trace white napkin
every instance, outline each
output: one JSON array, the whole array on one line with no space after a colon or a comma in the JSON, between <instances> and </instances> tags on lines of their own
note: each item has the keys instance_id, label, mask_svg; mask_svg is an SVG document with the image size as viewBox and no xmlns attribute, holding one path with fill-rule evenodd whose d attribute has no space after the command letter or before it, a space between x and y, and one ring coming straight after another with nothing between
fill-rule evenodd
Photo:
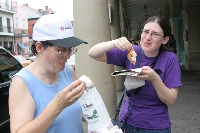
<instances>
[{"instance_id":1,"label":"white napkin","mask_svg":"<svg viewBox=\"0 0 200 133\"><path fill-rule=\"evenodd\" d=\"M145 80L137 78L138 77L132 76L127 75L126 79L125 80L124 84L127 89L128 90L135 89L144 85L145 84Z\"/></svg>"},{"instance_id":2,"label":"white napkin","mask_svg":"<svg viewBox=\"0 0 200 133\"><path fill-rule=\"evenodd\" d=\"M119 129L119 128L116 124L114 127L110 129L108 133L123 133L121 129Z\"/></svg>"},{"instance_id":3,"label":"white napkin","mask_svg":"<svg viewBox=\"0 0 200 133\"><path fill-rule=\"evenodd\" d=\"M90 131L89 129L88 133L123 133L121 129L118 129L120 128L116 125L114 126L110 129L100 129L97 131Z\"/></svg>"}]
</instances>

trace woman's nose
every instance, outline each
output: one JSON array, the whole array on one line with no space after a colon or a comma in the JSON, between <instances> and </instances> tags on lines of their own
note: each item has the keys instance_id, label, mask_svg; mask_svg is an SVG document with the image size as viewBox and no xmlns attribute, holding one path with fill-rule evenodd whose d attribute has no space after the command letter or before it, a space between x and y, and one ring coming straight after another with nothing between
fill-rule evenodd
<instances>
[{"instance_id":1,"label":"woman's nose","mask_svg":"<svg viewBox=\"0 0 200 133\"><path fill-rule=\"evenodd\" d=\"M70 54L69 52L64 58L69 59L71 55Z\"/></svg>"},{"instance_id":2,"label":"woman's nose","mask_svg":"<svg viewBox=\"0 0 200 133\"><path fill-rule=\"evenodd\" d=\"M150 33L149 32L146 36L146 38L151 39L152 39L152 34Z\"/></svg>"}]
</instances>

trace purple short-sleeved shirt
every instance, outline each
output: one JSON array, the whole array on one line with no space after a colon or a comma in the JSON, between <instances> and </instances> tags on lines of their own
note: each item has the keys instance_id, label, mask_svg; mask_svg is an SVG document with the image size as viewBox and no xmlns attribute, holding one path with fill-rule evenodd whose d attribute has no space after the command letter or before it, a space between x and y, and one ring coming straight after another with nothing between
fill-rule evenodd
<instances>
[{"instance_id":1,"label":"purple short-sleeved shirt","mask_svg":"<svg viewBox=\"0 0 200 133\"><path fill-rule=\"evenodd\" d=\"M145 85L140 89L133 99L133 103L128 117L128 121L127 122L131 125L142 128L153 129L162 129L167 128L171 126L171 123L168 112L168 106L159 99L155 90L155 89L150 81L145 81ZM181 81L181 73L179 63L177 57L174 53L167 51L162 51L154 67L154 71L155 69L159 69L163 72L159 75L165 85L169 88L181 87L182 86ZM129 61L127 57L128 51L122 51L117 48L115 48L107 52L107 63L109 64L113 64L122 67L126 69L132 69L136 68L136 65L134 65ZM145 66L150 66L156 59L156 57L147 57L142 50L140 46L133 46L135 51L138 55L141 51L141 57L140 58L141 60L140 67ZM126 114L128 109L129 99L130 98L127 98L124 103L121 111L120 118L121 120L125 120ZM137 55L137 62L139 59ZM129 90L127 93L131 93Z\"/></svg>"}]
</instances>

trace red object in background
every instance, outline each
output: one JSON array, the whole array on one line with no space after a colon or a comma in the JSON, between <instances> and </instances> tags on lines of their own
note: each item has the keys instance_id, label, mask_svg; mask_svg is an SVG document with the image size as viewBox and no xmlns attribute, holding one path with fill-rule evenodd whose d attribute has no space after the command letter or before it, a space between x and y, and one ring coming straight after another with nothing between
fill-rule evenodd
<instances>
[{"instance_id":1,"label":"red object in background","mask_svg":"<svg viewBox=\"0 0 200 133\"><path fill-rule=\"evenodd\" d=\"M13 54L14 56L18 54L16 53L15 51Z\"/></svg>"}]
</instances>

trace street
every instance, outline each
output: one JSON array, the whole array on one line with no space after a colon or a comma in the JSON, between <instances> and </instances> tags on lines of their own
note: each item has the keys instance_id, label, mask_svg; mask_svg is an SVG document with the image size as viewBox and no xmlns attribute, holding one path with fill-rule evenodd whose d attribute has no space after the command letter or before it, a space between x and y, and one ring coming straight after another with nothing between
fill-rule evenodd
<instances>
[{"instance_id":1,"label":"street","mask_svg":"<svg viewBox=\"0 0 200 133\"><path fill-rule=\"evenodd\" d=\"M170 119L171 117L172 123L172 133L200 133L200 87L200 77L199 72L197 73L193 73L185 71L182 71L182 82L183 86L179 89L179 93L178 98L174 105L172 105L169 109Z\"/></svg>"}]
</instances>

